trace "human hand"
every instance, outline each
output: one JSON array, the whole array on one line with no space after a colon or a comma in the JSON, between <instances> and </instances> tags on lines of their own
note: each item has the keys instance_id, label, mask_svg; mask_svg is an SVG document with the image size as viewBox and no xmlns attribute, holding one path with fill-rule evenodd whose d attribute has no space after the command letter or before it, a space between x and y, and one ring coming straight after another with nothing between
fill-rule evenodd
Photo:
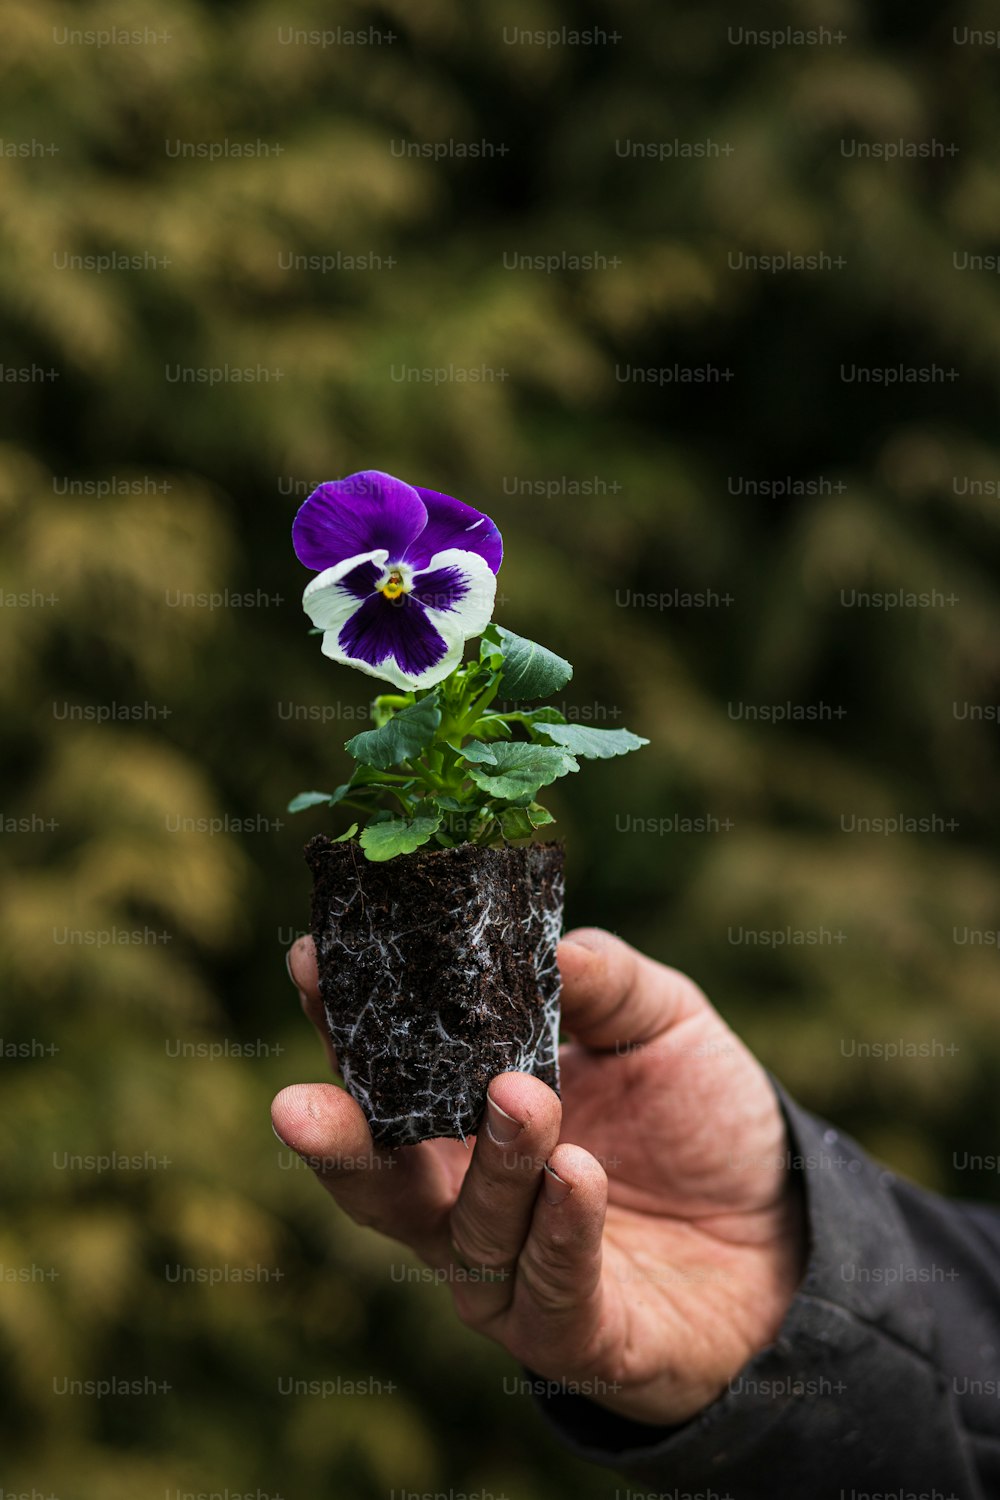
<instances>
[{"instance_id":1,"label":"human hand","mask_svg":"<svg viewBox=\"0 0 1000 1500\"><path fill-rule=\"evenodd\" d=\"M561 1098L532 1076L508 1072L491 1080L485 1124L471 1151L458 1140L433 1140L391 1151L374 1148L362 1109L345 1091L330 1084L292 1085L277 1095L271 1113L279 1138L310 1161L324 1185L351 1218L407 1244L430 1266L444 1270L461 1321L494 1339L535 1374L575 1387L614 1412L651 1424L679 1424L713 1401L753 1355L773 1341L803 1272L806 1235L799 1191L785 1164L786 1132L777 1099L763 1069L691 981L596 928L570 933L559 946L564 1029L574 1040L561 1048ZM337 1070L319 995L313 940L304 937L290 950L288 970Z\"/></svg>"}]
</instances>

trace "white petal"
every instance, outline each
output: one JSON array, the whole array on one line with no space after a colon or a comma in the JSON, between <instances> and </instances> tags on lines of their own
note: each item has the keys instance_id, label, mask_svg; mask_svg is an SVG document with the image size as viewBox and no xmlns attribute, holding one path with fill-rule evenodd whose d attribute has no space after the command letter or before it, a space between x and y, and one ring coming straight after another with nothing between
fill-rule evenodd
<instances>
[{"instance_id":1,"label":"white petal","mask_svg":"<svg viewBox=\"0 0 1000 1500\"><path fill-rule=\"evenodd\" d=\"M339 583L344 576L363 563L371 561L380 569L384 568L389 554L384 548L347 559L323 571L310 581L303 594L303 608L316 627L336 633L364 601Z\"/></svg>"},{"instance_id":2,"label":"white petal","mask_svg":"<svg viewBox=\"0 0 1000 1500\"><path fill-rule=\"evenodd\" d=\"M441 568L453 569L460 574L467 586L467 593L450 608L441 609L425 604L428 615L450 646L480 634L489 623L494 609L496 590L496 577L484 559L477 554L459 548L450 548L435 554L425 568L416 573L413 580L413 596L420 601L420 579L426 574Z\"/></svg>"}]
</instances>

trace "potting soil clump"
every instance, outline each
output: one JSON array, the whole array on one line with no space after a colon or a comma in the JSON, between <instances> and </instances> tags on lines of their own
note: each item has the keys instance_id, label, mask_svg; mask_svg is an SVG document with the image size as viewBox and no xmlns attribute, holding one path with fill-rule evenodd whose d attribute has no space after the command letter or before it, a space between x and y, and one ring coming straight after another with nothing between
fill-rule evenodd
<instances>
[{"instance_id":1,"label":"potting soil clump","mask_svg":"<svg viewBox=\"0 0 1000 1500\"><path fill-rule=\"evenodd\" d=\"M557 1089L560 978L556 958L563 908L563 850L560 844L533 844L492 849L465 844L381 863L369 861L355 843L334 843L321 834L308 844L305 855L313 874L312 930L316 945L322 999L346 1087L363 1108L377 1144L398 1145L441 1136L461 1138L476 1131L485 1105L487 1086L496 1074L511 1070L530 1073Z\"/></svg>"}]
</instances>

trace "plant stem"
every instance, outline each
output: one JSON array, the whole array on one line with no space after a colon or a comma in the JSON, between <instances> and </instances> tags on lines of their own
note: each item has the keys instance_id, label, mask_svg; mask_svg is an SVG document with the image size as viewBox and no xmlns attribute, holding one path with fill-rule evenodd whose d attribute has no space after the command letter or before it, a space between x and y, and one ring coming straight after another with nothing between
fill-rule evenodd
<instances>
[{"instance_id":1,"label":"plant stem","mask_svg":"<svg viewBox=\"0 0 1000 1500\"><path fill-rule=\"evenodd\" d=\"M478 699L474 701L464 718L463 725L470 726L481 717L483 712L496 697L499 690L499 676L485 690Z\"/></svg>"}]
</instances>

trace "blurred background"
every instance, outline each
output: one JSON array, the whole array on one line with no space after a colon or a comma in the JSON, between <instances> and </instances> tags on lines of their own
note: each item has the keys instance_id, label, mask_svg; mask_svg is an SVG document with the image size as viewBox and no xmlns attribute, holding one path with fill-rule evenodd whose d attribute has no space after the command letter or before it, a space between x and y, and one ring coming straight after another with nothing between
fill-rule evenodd
<instances>
[{"instance_id":1,"label":"blurred background","mask_svg":"<svg viewBox=\"0 0 1000 1500\"><path fill-rule=\"evenodd\" d=\"M652 748L560 782L550 798L568 847L568 923L599 923L691 973L797 1098L930 1187L996 1200L1000 1047L997 1001L1000 643L999 60L990 5L804 0L755 6L753 35L734 6L642 0L423 0L417 5L8 0L0 19L0 529L2 1148L0 1347L8 1388L0 1421L3 1487L71 1500L215 1492L295 1499L450 1490L529 1500L609 1495L617 1481L558 1449L527 1398L504 1391L517 1367L457 1324L445 1289L405 1279L415 1262L346 1222L270 1131L267 1105L277 1087L325 1073L284 972L283 950L309 919L303 846L324 815L285 816L292 793L341 780L372 685L322 658L298 602L306 577L288 542L293 512L317 482L374 466L458 496L494 515L507 540L498 619L575 662L566 716L643 732Z\"/></svg>"}]
</instances>

